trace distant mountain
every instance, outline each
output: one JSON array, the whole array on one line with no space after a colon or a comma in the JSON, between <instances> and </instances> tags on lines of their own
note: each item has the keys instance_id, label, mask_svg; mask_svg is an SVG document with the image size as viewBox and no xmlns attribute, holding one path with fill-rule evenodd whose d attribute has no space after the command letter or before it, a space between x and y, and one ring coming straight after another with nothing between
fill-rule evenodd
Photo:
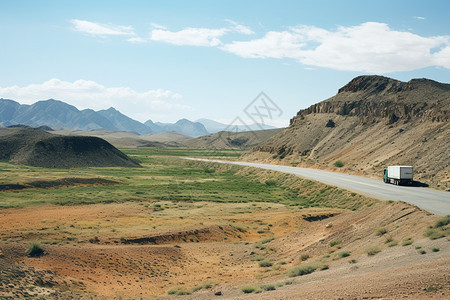
<instances>
[{"instance_id":1,"label":"distant mountain","mask_svg":"<svg viewBox=\"0 0 450 300\"><path fill-rule=\"evenodd\" d=\"M112 122L115 127L120 131L124 131L135 132L139 134L147 134L156 132L160 132L156 130L154 131L149 127L135 120L130 118L111 107L107 110L101 110L96 113L100 114Z\"/></svg>"},{"instance_id":2,"label":"distant mountain","mask_svg":"<svg viewBox=\"0 0 450 300\"><path fill-rule=\"evenodd\" d=\"M187 135L194 137L202 136L209 134L204 125L198 122L193 122L186 119L181 119L174 124L168 123L159 123L161 122L154 123L150 120L144 123L146 126L147 124L151 125L151 124L159 126L163 130L160 132L164 132L175 131Z\"/></svg>"},{"instance_id":3,"label":"distant mountain","mask_svg":"<svg viewBox=\"0 0 450 300\"><path fill-rule=\"evenodd\" d=\"M195 121L204 125L206 129L209 133L214 133L232 128L232 131L242 132L249 131L272 129L276 129L276 127L264 124L253 123L253 124L232 126L218 122L213 120L202 118Z\"/></svg>"},{"instance_id":4,"label":"distant mountain","mask_svg":"<svg viewBox=\"0 0 450 300\"><path fill-rule=\"evenodd\" d=\"M106 110L95 111L91 109L78 110L76 107L59 100L52 99L39 101L31 105L23 105L13 100L0 98L0 126L7 127L13 125L25 125L36 128L42 126L47 126L60 129L80 130L84 131L93 130L123 131L136 133L142 135L169 132L173 131L193 137L197 137L206 135L226 129L228 125L206 119L200 119L197 123L183 118L175 123L155 123L151 120L142 123L127 116L112 107ZM237 126L238 131L258 130L265 129L272 129L276 127L265 125L252 124L247 127L243 125ZM235 126L232 131L236 131Z\"/></svg>"},{"instance_id":5,"label":"distant mountain","mask_svg":"<svg viewBox=\"0 0 450 300\"><path fill-rule=\"evenodd\" d=\"M4 99L0 99L0 125L5 126L20 124L28 125L33 127L37 127L45 125L52 127L64 127L79 130L81 129L86 130L103 128L110 130L118 130L111 121L91 110L80 111L75 107L64 102L52 99L43 101L39 101L31 105L22 105L12 100Z\"/></svg>"}]
</instances>

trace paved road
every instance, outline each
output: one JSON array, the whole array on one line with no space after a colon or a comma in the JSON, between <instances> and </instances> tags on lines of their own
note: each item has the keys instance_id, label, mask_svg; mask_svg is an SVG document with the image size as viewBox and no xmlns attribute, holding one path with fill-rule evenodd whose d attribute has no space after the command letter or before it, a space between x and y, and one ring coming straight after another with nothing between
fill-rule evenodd
<instances>
[{"instance_id":1,"label":"paved road","mask_svg":"<svg viewBox=\"0 0 450 300\"><path fill-rule=\"evenodd\" d=\"M286 173L294 174L299 176L308 178L366 195L385 200L399 200L407 202L422 208L428 211L441 215L446 215L450 214L450 192L440 191L427 188L404 186L398 186L384 183L381 179L379 180L363 177L345 174L313 169L266 164L253 163L229 161L201 159L197 158L188 158L187 159L239 165L278 171Z\"/></svg>"}]
</instances>

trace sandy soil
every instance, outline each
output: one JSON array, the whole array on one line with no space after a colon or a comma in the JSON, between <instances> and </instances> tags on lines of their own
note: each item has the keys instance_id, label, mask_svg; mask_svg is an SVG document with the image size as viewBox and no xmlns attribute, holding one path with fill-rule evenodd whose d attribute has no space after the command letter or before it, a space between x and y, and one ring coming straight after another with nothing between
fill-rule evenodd
<instances>
[{"instance_id":1,"label":"sandy soil","mask_svg":"<svg viewBox=\"0 0 450 300\"><path fill-rule=\"evenodd\" d=\"M178 288L188 291L199 285L210 283L212 288L201 289L183 297L195 299L210 299L219 291L223 298L292 299L417 298L449 298L450 244L446 237L432 241L423 237L428 225L434 223L438 217L405 203L377 204L363 211L347 212L330 209L301 209L268 203L221 204L217 203L182 203L160 202L164 210L156 210L141 203L136 203L59 207L34 207L0 210L0 274L8 275L8 281L0 280L0 295L22 297L25 291L55 298L124 297L150 298L157 297L178 297L167 295L170 289ZM320 262L330 267L326 270L295 278L291 285L283 285L288 279L284 271L307 262ZM273 283L277 290L247 295L241 291L243 286ZM39 240L47 253L37 259L25 255L29 242ZM336 216L322 220L308 222L304 216L331 214ZM366 250L371 247L378 247L381 252L369 257ZM406 236L414 240L412 245L401 247L401 242ZM11 265L20 266L22 272L14 278ZM272 267L260 267L259 260L271 262ZM400 244L389 248L386 242L388 238ZM386 234L379 236L375 233L381 227L386 229ZM349 251L349 257L339 258L341 251ZM48 279L43 283L35 280L42 277ZM299 258L305 254L309 256L304 262ZM340 241L336 246L330 246L331 241Z\"/></svg>"}]
</instances>

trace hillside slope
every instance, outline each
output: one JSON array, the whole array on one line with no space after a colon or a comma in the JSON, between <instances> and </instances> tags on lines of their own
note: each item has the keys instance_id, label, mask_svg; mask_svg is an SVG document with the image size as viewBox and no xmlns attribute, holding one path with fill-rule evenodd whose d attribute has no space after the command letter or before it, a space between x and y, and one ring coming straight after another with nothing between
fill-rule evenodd
<instances>
[{"instance_id":1,"label":"hillside slope","mask_svg":"<svg viewBox=\"0 0 450 300\"><path fill-rule=\"evenodd\" d=\"M290 164L317 164L330 167L338 160L344 163L344 169L360 172L375 176L381 176L383 168L388 165L413 165L415 169L415 179L439 188L449 189L450 132L448 123L450 107L450 84L445 84L426 79L414 79L408 82L403 82L380 76L359 76L340 89L335 96L300 111L291 119L290 126L264 143L255 147L246 159L255 159Z\"/></svg>"},{"instance_id":2,"label":"hillside slope","mask_svg":"<svg viewBox=\"0 0 450 300\"><path fill-rule=\"evenodd\" d=\"M139 167L139 164L127 157L126 155L104 140L96 137L76 136L64 136L51 134L38 129L26 128L0 128L0 161L8 161L21 164L40 167L53 168L99 167Z\"/></svg>"},{"instance_id":3,"label":"hillside slope","mask_svg":"<svg viewBox=\"0 0 450 300\"><path fill-rule=\"evenodd\" d=\"M185 145L192 148L222 149L249 149L254 146L264 142L281 131L283 129L272 129L268 130L249 131L243 132L231 132L223 131L189 140L183 141L181 142Z\"/></svg>"}]
</instances>

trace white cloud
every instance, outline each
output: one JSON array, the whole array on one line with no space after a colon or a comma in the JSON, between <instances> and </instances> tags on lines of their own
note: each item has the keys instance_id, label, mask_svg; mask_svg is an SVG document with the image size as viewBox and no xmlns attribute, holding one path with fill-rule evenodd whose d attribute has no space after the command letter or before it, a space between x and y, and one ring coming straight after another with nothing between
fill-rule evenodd
<instances>
[{"instance_id":1,"label":"white cloud","mask_svg":"<svg viewBox=\"0 0 450 300\"><path fill-rule=\"evenodd\" d=\"M227 19L226 21L231 24L231 26L213 29L209 28L198 28L188 27L179 31L170 31L164 26L152 23L151 39L155 41L163 42L175 45L200 46L213 47L222 45L220 38L226 34L232 32L248 35L255 33L248 27L240 24L232 20Z\"/></svg>"},{"instance_id":2,"label":"white cloud","mask_svg":"<svg viewBox=\"0 0 450 300\"><path fill-rule=\"evenodd\" d=\"M241 34L250 35L255 33L250 27L243 25L240 24L235 21L230 19L226 19L225 21L226 21L232 25L230 28L230 30Z\"/></svg>"},{"instance_id":3,"label":"white cloud","mask_svg":"<svg viewBox=\"0 0 450 300\"><path fill-rule=\"evenodd\" d=\"M221 41L218 39L222 36L228 31L226 28L215 29L201 28L189 28L191 27L175 32L163 29L153 29L151 32L151 39L155 41L165 42L171 44L178 45L201 46L206 46L211 47L220 45Z\"/></svg>"},{"instance_id":4,"label":"white cloud","mask_svg":"<svg viewBox=\"0 0 450 300\"><path fill-rule=\"evenodd\" d=\"M93 81L79 80L72 82L63 81L58 79L52 79L40 84L33 84L22 87L16 86L4 87L0 87L0 97L13 99L23 104L31 104L37 101L51 98L60 100L75 106L79 109L84 109L88 108L96 110L106 109L112 106L125 114L140 121L145 121L151 118L156 114L166 113L170 112L173 113L193 110L191 106L175 103L175 101L181 98L181 95L168 90L159 89L142 92L138 92L128 87L106 87Z\"/></svg>"},{"instance_id":5,"label":"white cloud","mask_svg":"<svg viewBox=\"0 0 450 300\"><path fill-rule=\"evenodd\" d=\"M134 43L145 43L148 41L140 37L132 37L128 39L129 42Z\"/></svg>"},{"instance_id":6,"label":"white cloud","mask_svg":"<svg viewBox=\"0 0 450 300\"><path fill-rule=\"evenodd\" d=\"M229 44L224 45L221 49L246 58L299 58L298 53L305 44L301 42L300 36L294 33L285 31L280 32L270 31L262 38L249 41L235 41Z\"/></svg>"},{"instance_id":7,"label":"white cloud","mask_svg":"<svg viewBox=\"0 0 450 300\"><path fill-rule=\"evenodd\" d=\"M133 26L125 26L109 24L102 24L83 20L73 19L70 21L73 25L73 29L76 31L82 32L90 35L99 37L104 38L108 36L121 36L130 37L126 40L133 43L143 43L147 41L139 36L135 33Z\"/></svg>"},{"instance_id":8,"label":"white cloud","mask_svg":"<svg viewBox=\"0 0 450 300\"><path fill-rule=\"evenodd\" d=\"M420 20L425 20L426 18L425 17L417 16L413 16L413 18Z\"/></svg>"},{"instance_id":9,"label":"white cloud","mask_svg":"<svg viewBox=\"0 0 450 300\"><path fill-rule=\"evenodd\" d=\"M312 26L297 26L281 32L269 31L263 38L247 41L237 41L221 46L221 49L243 57L252 58L289 58L294 59L305 65L322 67L341 70L376 73L387 73L399 71L406 71L433 66L442 66L448 68L450 58L448 54L450 45L450 36L442 36L424 37L408 32L392 30L386 23L368 22L360 25L348 27L339 27L335 32Z\"/></svg>"},{"instance_id":10,"label":"white cloud","mask_svg":"<svg viewBox=\"0 0 450 300\"><path fill-rule=\"evenodd\" d=\"M103 24L91 22L83 20L72 19L70 22L74 25L74 30L86 33L91 35L98 36L118 35L131 36L135 36L133 27L129 26L123 26L108 24Z\"/></svg>"}]
</instances>

